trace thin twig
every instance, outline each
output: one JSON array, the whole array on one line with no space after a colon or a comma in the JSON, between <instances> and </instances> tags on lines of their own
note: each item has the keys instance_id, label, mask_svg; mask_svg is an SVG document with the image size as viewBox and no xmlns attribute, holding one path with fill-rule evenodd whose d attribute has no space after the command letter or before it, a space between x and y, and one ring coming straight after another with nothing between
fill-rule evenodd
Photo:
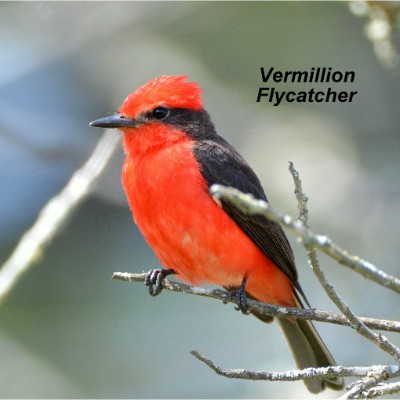
<instances>
[{"instance_id":1,"label":"thin twig","mask_svg":"<svg viewBox=\"0 0 400 400\"><path fill-rule=\"evenodd\" d=\"M250 310L254 310L263 315L283 318L288 317L292 317L298 319L308 319L323 322L331 323L346 326L352 326L346 317L329 312L312 309L302 309L291 307L286 307L268 304L251 299L247 299L248 306ZM223 301L225 299L227 292L220 289L209 289L200 287L196 287L179 282L175 282L165 279L163 282L163 288L171 291L201 296L215 299ZM367 326L373 329L384 331L400 332L400 322L387 320L359 317L360 320ZM142 273L114 272L112 279L133 282L144 282L146 274Z\"/></svg>"},{"instance_id":2,"label":"thin twig","mask_svg":"<svg viewBox=\"0 0 400 400\"><path fill-rule=\"evenodd\" d=\"M0 269L0 304L4 301L7 295L16 283L21 275L28 270L33 263L58 232L60 226L68 217L72 212L89 193L92 185L106 166L114 151L119 140L119 136L114 133L106 132L102 137L91 155L82 167L74 173L66 186L43 207L32 227L24 233L13 252Z\"/></svg>"},{"instance_id":3,"label":"thin twig","mask_svg":"<svg viewBox=\"0 0 400 400\"><path fill-rule=\"evenodd\" d=\"M294 193L298 203L298 220L308 229L308 207L307 209L308 196L303 192L302 187L302 183L298 171L294 167L293 161L289 161L289 170L293 178L294 183L295 187Z\"/></svg>"},{"instance_id":4,"label":"thin twig","mask_svg":"<svg viewBox=\"0 0 400 400\"><path fill-rule=\"evenodd\" d=\"M359 377L368 376L372 372L376 375L385 375L387 379L393 377L398 376L400 369L396 366L374 366L368 367L356 366L352 367L334 366L314 368L310 368L291 370L283 372L275 372L255 371L243 369L225 369L220 367L197 351L191 351L192 355L215 371L219 375L229 378L237 379L275 381L294 381L308 379L314 379L357 376Z\"/></svg>"},{"instance_id":5,"label":"thin twig","mask_svg":"<svg viewBox=\"0 0 400 400\"><path fill-rule=\"evenodd\" d=\"M299 221L295 221L292 217L275 212L266 202L256 200L250 195L246 195L232 188L228 188L218 185L213 185L211 191L216 199L230 202L249 215L258 214L287 227L296 233L301 239L307 251L312 266L323 287L334 302L345 315L341 316L313 309L302 310L271 305L248 299L248 305L250 309L262 314L284 318L289 317L311 319L350 326L394 357L396 361L400 362L400 349L390 342L380 334L376 334L368 328L376 329L380 326L388 327L387 321L376 320L357 317L339 297L326 279L319 265L315 249L320 249L338 261L349 266L347 261L358 263L365 277L365 267L370 264L356 257L347 254L326 237L321 235L315 235L308 227L307 196L303 193L299 176L291 163L290 168L295 184L299 210ZM363 378L354 383L347 392L344 398L354 398L363 393L376 393L371 391L384 380L400 375L398 366L344 367L309 368L304 370L294 370L281 373L271 372L260 372L245 370L228 370L220 368L212 361L195 351L191 353L219 374L232 378L248 379L279 380L293 381L291 380L328 378L340 376L362 376ZM222 300L226 299L226 292L218 289L211 290L165 280L163 287L169 290L210 297ZM400 290L399 280L384 273L373 266L374 272L374 280L378 282L385 281L384 286L389 287L396 291ZM113 278L128 281L144 281L146 274L114 273ZM388 325L395 326L397 331L399 323L390 321ZM392 392L398 387L391 387ZM340 260L335 256L340 255ZM375 276L376 271L380 272Z\"/></svg>"},{"instance_id":6,"label":"thin twig","mask_svg":"<svg viewBox=\"0 0 400 400\"><path fill-rule=\"evenodd\" d=\"M340 297L332 285L328 281L324 273L321 269L316 251L308 242L303 242L303 244L307 253L314 273L322 286L329 297L351 323L351 327L355 329L360 334L377 345L383 350L393 356L397 362L400 362L400 349L388 340L379 334L375 333L364 324L362 320L359 319L351 309ZM308 231L308 221L307 196L303 193L302 186L298 171L294 167L291 161L288 166L293 178L295 186L295 194L298 201L299 216L298 219Z\"/></svg>"},{"instance_id":7,"label":"thin twig","mask_svg":"<svg viewBox=\"0 0 400 400\"><path fill-rule=\"evenodd\" d=\"M385 395L388 395L400 392L400 382L393 382L395 383L390 383L380 386L371 388L367 390L362 391L360 397L365 398L372 398L381 397Z\"/></svg>"},{"instance_id":8,"label":"thin twig","mask_svg":"<svg viewBox=\"0 0 400 400\"><path fill-rule=\"evenodd\" d=\"M348 391L339 399L343 400L360 398L366 398L366 393L378 386L382 388L392 384L382 384L382 382L394 377L399 376L399 366L387 366L387 368L375 368L371 369L365 377L361 379L354 382L347 387ZM372 392L368 398L377 397L377 392ZM392 393L394 393L395 388L392 387ZM398 387L398 391L400 391L400 387Z\"/></svg>"},{"instance_id":9,"label":"thin twig","mask_svg":"<svg viewBox=\"0 0 400 400\"><path fill-rule=\"evenodd\" d=\"M250 194L245 194L234 188L226 187L222 185L214 184L210 189L211 193L216 200L222 199L230 202L244 212L250 215L262 215L271 220L284 226L298 236L301 241L311 247L321 250L339 263L354 270L362 275L366 278L370 279L400 294L400 279L392 276L386 273L367 261L351 254L337 246L328 236L315 234L301 223L290 216L282 214L276 211L265 201L256 199Z\"/></svg>"}]
</instances>

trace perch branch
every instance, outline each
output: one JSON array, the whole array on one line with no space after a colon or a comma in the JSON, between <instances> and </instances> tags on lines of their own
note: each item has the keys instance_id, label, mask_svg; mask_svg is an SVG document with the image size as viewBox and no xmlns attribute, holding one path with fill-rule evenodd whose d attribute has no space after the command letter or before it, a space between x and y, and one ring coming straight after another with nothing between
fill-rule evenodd
<instances>
[{"instance_id":1,"label":"perch branch","mask_svg":"<svg viewBox=\"0 0 400 400\"><path fill-rule=\"evenodd\" d=\"M335 314L330 312L313 309L302 309L272 305L264 303L251 299L247 299L249 309L256 311L264 315L284 318L289 317L300 319L307 319L347 326L352 326L346 317ZM215 299L223 301L225 299L227 292L220 289L210 289L193 286L179 282L175 282L165 279L163 282L163 288L171 291L201 296ZM400 332L400 322L387 320L359 317L364 324L370 328L383 331ZM114 272L112 279L133 282L144 282L146 274L142 273Z\"/></svg>"},{"instance_id":2,"label":"perch branch","mask_svg":"<svg viewBox=\"0 0 400 400\"><path fill-rule=\"evenodd\" d=\"M343 316L338 315L313 309L302 310L271 305L248 299L248 305L250 309L263 314L282 318L287 317L310 319L350 326L358 332L376 344L382 349L393 356L400 363L400 349L394 345L381 335L373 332L370 328L385 330L390 326L397 331L399 323L392 321L384 321L358 317L351 310L339 297L332 286L327 280L319 265L316 249L320 249L337 261L359 272L364 276L393 290L400 293L400 280L387 274L368 262L357 257L350 255L335 244L326 236L314 234L308 226L307 196L303 193L300 177L291 162L289 168L295 182L295 194L298 202L299 214L298 222L288 215L279 214L275 211L264 201L254 199L251 195L247 195L233 188L229 188L219 185L212 185L210 192L217 201L222 199L236 206L246 214L251 215L255 214L263 216L286 227L296 233L306 250L312 267L317 277L329 296L342 312ZM343 398L353 398L367 393L373 397L389 386L377 387L381 382L390 378L399 376L399 366L343 367L334 366L321 368L312 368L282 372L260 372L245 370L228 370L220 368L212 361L206 358L194 350L192 354L219 374L231 378L273 380L284 380L288 381L304 379L316 379L343 376L357 376L362 378L349 387ZM211 290L165 280L163 287L169 290L198 295L224 300L227 292L217 289ZM113 279L121 279L127 281L144 281L145 274L114 273ZM397 385L391 385L387 392L393 393L400 389Z\"/></svg>"}]
</instances>

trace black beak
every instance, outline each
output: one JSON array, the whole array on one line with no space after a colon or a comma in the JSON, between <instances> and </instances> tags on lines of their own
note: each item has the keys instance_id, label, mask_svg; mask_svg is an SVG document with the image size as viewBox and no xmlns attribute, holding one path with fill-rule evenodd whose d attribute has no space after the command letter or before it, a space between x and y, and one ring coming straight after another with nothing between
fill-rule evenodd
<instances>
[{"instance_id":1,"label":"black beak","mask_svg":"<svg viewBox=\"0 0 400 400\"><path fill-rule=\"evenodd\" d=\"M119 128L124 127L129 128L133 128L137 126L137 121L133 119L130 119L125 117L121 114L119 113L114 114L114 115L98 119L89 123L90 126L105 128Z\"/></svg>"}]
</instances>

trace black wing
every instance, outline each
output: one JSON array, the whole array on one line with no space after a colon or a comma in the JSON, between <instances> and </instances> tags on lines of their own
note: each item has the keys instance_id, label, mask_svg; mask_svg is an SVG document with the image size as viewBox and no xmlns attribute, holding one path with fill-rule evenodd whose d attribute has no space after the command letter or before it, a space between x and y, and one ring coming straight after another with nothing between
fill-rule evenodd
<instances>
[{"instance_id":1,"label":"black wing","mask_svg":"<svg viewBox=\"0 0 400 400\"><path fill-rule=\"evenodd\" d=\"M267 201L265 193L257 176L241 155L227 142L221 137L214 133L211 137L200 139L198 136L194 149L194 154L201 168L202 174L210 186L214 184L219 184L236 188L242 192L252 194L255 198ZM281 226L261 216L248 216L232 205L222 201L221 204L223 209L236 223L260 248L276 266L280 268L289 278L296 289L303 295L303 292L299 284L292 249Z\"/></svg>"}]
</instances>

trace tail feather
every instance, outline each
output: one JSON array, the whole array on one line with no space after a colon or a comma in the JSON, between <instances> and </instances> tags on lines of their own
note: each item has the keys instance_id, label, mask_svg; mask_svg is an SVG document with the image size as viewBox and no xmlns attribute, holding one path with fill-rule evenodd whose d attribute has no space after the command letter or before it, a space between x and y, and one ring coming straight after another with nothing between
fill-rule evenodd
<instances>
[{"instance_id":1,"label":"tail feather","mask_svg":"<svg viewBox=\"0 0 400 400\"><path fill-rule=\"evenodd\" d=\"M279 319L279 323L288 343L298 368L336 366L335 361L311 322L307 320L298 320L292 321L284 319ZM343 378L339 378L321 379L323 380L307 379L304 382L309 391L313 393L318 393L325 389L325 387L335 390L342 390L344 383Z\"/></svg>"},{"instance_id":2,"label":"tail feather","mask_svg":"<svg viewBox=\"0 0 400 400\"><path fill-rule=\"evenodd\" d=\"M336 362L319 335L311 321L307 320L281 319L277 319L286 338L295 361L298 368L301 369L312 367L320 367L335 366ZM317 380L318 379L305 379L304 383L309 391L315 394L320 392L327 388L335 390L342 390L344 386L344 381L342 377L333 378ZM255 316L265 322L271 322L270 317L265 317L253 312ZM296 298L296 306L303 309L300 299Z\"/></svg>"}]
</instances>

